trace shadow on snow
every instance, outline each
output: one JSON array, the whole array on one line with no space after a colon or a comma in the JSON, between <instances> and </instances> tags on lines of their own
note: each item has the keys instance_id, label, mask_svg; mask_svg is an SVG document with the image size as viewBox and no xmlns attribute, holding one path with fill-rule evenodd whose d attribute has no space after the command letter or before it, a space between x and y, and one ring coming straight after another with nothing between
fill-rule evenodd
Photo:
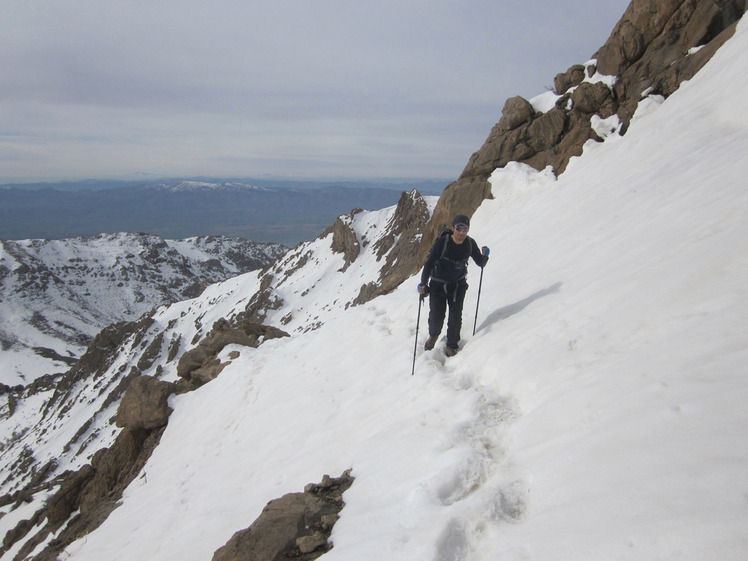
<instances>
[{"instance_id":1,"label":"shadow on snow","mask_svg":"<svg viewBox=\"0 0 748 561\"><path fill-rule=\"evenodd\" d=\"M493 324L506 319L522 311L533 302L543 297L559 292L564 283L558 282L550 286L534 293L526 298L513 304L500 308L491 313L480 325L477 329L476 333Z\"/></svg>"}]
</instances>

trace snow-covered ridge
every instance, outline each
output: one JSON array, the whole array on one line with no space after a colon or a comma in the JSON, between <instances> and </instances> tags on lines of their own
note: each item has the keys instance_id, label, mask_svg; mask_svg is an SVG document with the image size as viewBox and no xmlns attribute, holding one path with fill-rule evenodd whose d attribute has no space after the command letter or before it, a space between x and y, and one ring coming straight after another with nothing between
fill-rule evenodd
<instances>
[{"instance_id":1,"label":"snow-covered ridge","mask_svg":"<svg viewBox=\"0 0 748 561\"><path fill-rule=\"evenodd\" d=\"M360 295L367 285L376 284L387 261L387 253L382 253L380 248L385 238L392 236L397 207L393 206L379 211L363 211L341 216L338 221L354 234L359 253L351 262L347 262L344 253L330 250L334 235L332 230L316 240L301 245L278 260L265 274L265 290L271 292L274 306L263 305L260 314L263 322L280 326L292 333L300 333L315 329L336 317L360 300ZM425 211L430 216L439 198L434 196L422 197L415 191L408 195L414 204L416 197L425 203Z\"/></svg>"},{"instance_id":2,"label":"snow-covered ridge","mask_svg":"<svg viewBox=\"0 0 748 561\"><path fill-rule=\"evenodd\" d=\"M118 233L62 240L38 240L0 241L0 314L4 318L0 330L0 383L11 385L30 382L41 375L65 371L82 353L91 337L111 323L134 320L158 305L194 297L208 284L262 267L284 253L288 249L278 244L259 244L246 240L221 237L197 237L180 240L164 240L154 235Z\"/></svg>"}]
</instances>

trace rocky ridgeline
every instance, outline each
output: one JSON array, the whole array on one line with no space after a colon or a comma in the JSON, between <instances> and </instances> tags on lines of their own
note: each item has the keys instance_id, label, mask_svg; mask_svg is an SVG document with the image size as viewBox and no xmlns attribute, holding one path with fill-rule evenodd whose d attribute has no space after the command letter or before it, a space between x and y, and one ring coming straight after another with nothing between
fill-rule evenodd
<instances>
[{"instance_id":1,"label":"rocky ridgeline","mask_svg":"<svg viewBox=\"0 0 748 561\"><path fill-rule=\"evenodd\" d=\"M314 261L316 248L323 244L325 251L342 256L342 265L337 271L344 274L355 264L361 264L365 261L375 261L379 276L356 287L355 293L348 296L341 292L341 299L348 298L344 303L345 307L361 305L380 295L393 291L403 281L402 272L419 268L418 246L431 213L424 198L415 190L409 193L403 192L383 230L371 225L365 232L356 232L363 227L357 223L357 217L363 212L359 209L353 210L349 215L339 217L333 225L322 233L316 244L303 244L288 253L263 271L260 287L239 316L239 321L265 322L272 311L283 311L282 324L291 326L300 332L319 327L319 322L303 320L297 312L306 305L305 301L313 298L314 281L293 291L295 301L291 302L283 295L283 290L297 271Z\"/></svg>"},{"instance_id":2,"label":"rocky ridgeline","mask_svg":"<svg viewBox=\"0 0 748 561\"><path fill-rule=\"evenodd\" d=\"M546 112L537 111L527 100L517 96L506 101L500 120L492 129L484 144L470 159L458 180L448 185L442 194L421 244L420 255L423 260L436 234L458 213L472 215L484 199L493 197L488 179L493 171L513 161L525 163L541 171L550 165L556 174L562 173L572 157L581 155L583 146L589 140L601 141L591 124L593 115L604 119L617 114L624 134L643 95L656 94L667 98L686 80L690 79L734 32L736 24L746 10L746 0L713 0L706 2L687 0L633 0L603 47L594 54L590 65L576 65L554 77L554 92L558 97L554 107ZM614 86L589 79L596 74L614 77Z\"/></svg>"},{"instance_id":3,"label":"rocky ridgeline","mask_svg":"<svg viewBox=\"0 0 748 561\"><path fill-rule=\"evenodd\" d=\"M38 561L52 561L71 543L95 530L117 506L125 489L139 475L166 428L172 410L168 404L169 396L195 390L216 378L231 361L223 362L217 357L227 345L257 347L263 341L289 335L276 328L252 323L238 324L219 319L194 348L182 354L176 368L180 379L176 382L163 381L154 376L142 374L141 368L120 369L116 376L104 376L119 356L128 353L145 370L156 363L175 361L174 342L164 349L162 331L146 345L145 338L156 327L152 317L146 316L139 321L112 326L97 336L80 362L52 387L40 382L24 390L21 400L48 392L41 427L64 422L68 411L90 397L82 387L95 388L103 403L91 420L104 417L116 406L116 413L112 419L119 430L111 433L112 444L98 449L82 467L55 475L56 463L53 459L40 466L31 454L18 453L19 461L9 467L6 480L27 481L18 491L0 497L0 506L38 503L39 507L31 517L22 520L5 534L0 551L2 556L20 542L15 558L24 559L43 544L42 550L33 556ZM339 478L324 477L320 483L307 485L303 493L292 493L269 503L258 520L245 530L239 532L214 556L215 560L252 559L271 559L273 551L302 560L314 560L333 546L327 540L343 506L342 493L354 482L349 470ZM65 447L66 452L77 446L79 455L90 445L95 447L93 439L82 439L93 427L87 422ZM23 442L4 443L5 453ZM39 496L52 491L48 499L39 502ZM229 359L238 358L239 351L231 351Z\"/></svg>"},{"instance_id":4,"label":"rocky ridgeline","mask_svg":"<svg viewBox=\"0 0 748 561\"><path fill-rule=\"evenodd\" d=\"M119 431L112 431L113 443L94 452L90 462L75 470L69 470L53 477L57 465L53 459L39 467L32 455L19 453L23 461L10 466L8 478L27 482L19 490L0 497L0 506L36 501L36 495L55 490L30 518L22 520L6 533L0 548L0 556L20 541L24 542L15 557L24 559L43 543L48 543L33 559L52 561L69 544L96 529L117 506L125 489L137 477L160 440L172 411L168 404L169 396L195 390L214 379L229 362L221 362L216 356L229 344L257 347L261 341L288 335L277 328L252 324L233 326L224 320L218 321L196 347L181 356L177 368L180 380L176 382L163 381L141 372L158 360L174 360L173 350L162 351L163 331L147 345L142 345L144 336L155 325L151 317L144 317L138 322L114 325L96 337L81 361L56 384L41 416L47 420L46 426L64 421L71 408L87 398L82 386L90 385L99 386L99 396L105 396L98 411L91 420L106 418L106 412L117 408L112 419ZM120 354L129 352L137 360L138 367L122 370L116 376L103 376ZM87 442L80 440L93 426L86 422L65 447L66 451L78 446L80 455L87 447ZM51 388L39 384L26 390L21 399L28 399ZM2 443L11 450L20 442ZM319 509L320 516L332 514L331 510ZM309 553L323 545L318 543Z\"/></svg>"}]
</instances>

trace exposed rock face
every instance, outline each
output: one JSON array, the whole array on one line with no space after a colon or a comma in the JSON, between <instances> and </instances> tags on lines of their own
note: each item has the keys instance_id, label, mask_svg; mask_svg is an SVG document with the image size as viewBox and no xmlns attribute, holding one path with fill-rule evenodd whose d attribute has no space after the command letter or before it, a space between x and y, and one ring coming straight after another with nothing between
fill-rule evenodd
<instances>
[{"instance_id":1,"label":"exposed rock face","mask_svg":"<svg viewBox=\"0 0 748 561\"><path fill-rule=\"evenodd\" d=\"M331 549L333 545L328 542L333 526L343 506L342 493L352 485L353 480L348 469L340 478L331 478L325 474L321 483L307 485L303 493L291 493L268 503L257 520L248 528L238 532L221 548L214 553L213 561L284 561L290 558L305 561L316 559Z\"/></svg>"},{"instance_id":2,"label":"exposed rock face","mask_svg":"<svg viewBox=\"0 0 748 561\"><path fill-rule=\"evenodd\" d=\"M390 292L402 283L419 265L418 247L431 212L426 201L417 190L402 193L394 211L383 228L379 225L371 225L368 231L354 231L353 222L357 219L360 211L354 210L347 216L342 216L312 244L303 244L286 254L282 260L265 269L260 279L260 287L250 299L244 311L236 316L236 321L243 323L265 323L268 312L286 307L304 308L303 301L314 288L314 283L298 289L295 304L284 300L280 287L292 280L295 273L317 259L314 254L319 248L319 242L331 238L329 248L334 252L343 255L343 265L338 271L345 271L358 260L371 258L373 253L378 264L379 274L377 278L357 288L358 293L343 300L345 307L361 305L380 295ZM318 317L312 317L301 327L296 327L295 332L317 329L321 324ZM299 321L292 310L281 319L282 325L287 326Z\"/></svg>"},{"instance_id":3,"label":"exposed rock face","mask_svg":"<svg viewBox=\"0 0 748 561\"><path fill-rule=\"evenodd\" d=\"M263 270L264 274L262 274L259 288L251 298L244 311L237 316L238 320L245 323L252 322L259 323L263 321L268 311L280 308L283 304L283 300L276 295L273 289L273 285L276 280L276 274L268 267ZM299 257L296 268L302 267L306 262L308 254ZM290 254L294 254L293 250Z\"/></svg>"},{"instance_id":4,"label":"exposed rock face","mask_svg":"<svg viewBox=\"0 0 748 561\"><path fill-rule=\"evenodd\" d=\"M354 209L346 219L342 217L338 217L332 228L332 239L331 250L336 253L342 253L344 257L344 265L341 269L342 273L354 262L360 253L361 247L356 235L350 226L350 222L355 215L362 211L361 209Z\"/></svg>"},{"instance_id":5,"label":"exposed rock face","mask_svg":"<svg viewBox=\"0 0 748 561\"><path fill-rule=\"evenodd\" d=\"M539 170L551 166L557 175L564 171L571 157L580 155L585 141L599 139L589 123L593 114L605 118L618 114L624 134L644 91L668 97L683 81L691 78L732 34L736 24L746 10L746 0L633 0L603 47L594 56L598 63L585 71L584 65L575 65L554 78L555 93L560 96L554 108L544 113L537 112L528 101L520 97L511 98L505 103L501 118L493 128L484 144L470 159L458 180L447 186L424 235L419 254L423 261L434 239L445 225L458 213L472 215L484 198L492 197L487 179L493 171L512 161L525 163ZM603 83L585 82L589 72L617 77L612 88Z\"/></svg>"},{"instance_id":6,"label":"exposed rock face","mask_svg":"<svg viewBox=\"0 0 748 561\"><path fill-rule=\"evenodd\" d=\"M34 559L38 561L53 561L64 548L75 540L96 529L117 506L124 490L140 472L158 443L163 432L163 427L155 430L135 429L124 429L117 438L113 446L97 452L91 462L76 472L63 474L61 487L48 501L46 507L37 512L31 519L22 521L15 530L6 534L0 554L8 550L15 542L23 537L46 518L47 523L24 543L16 558L24 559L52 534L60 531Z\"/></svg>"},{"instance_id":7,"label":"exposed rock face","mask_svg":"<svg viewBox=\"0 0 748 561\"><path fill-rule=\"evenodd\" d=\"M557 74L554 80L554 90L557 92L566 92L571 88L580 85L586 76L586 69L584 65L578 64L569 68L566 72Z\"/></svg>"},{"instance_id":8,"label":"exposed rock face","mask_svg":"<svg viewBox=\"0 0 748 561\"><path fill-rule=\"evenodd\" d=\"M139 376L131 381L118 408L116 422L117 427L126 427L132 429L141 429L152 430L166 425L172 410L168 405L168 398L175 390L174 384L156 379L150 376Z\"/></svg>"},{"instance_id":9,"label":"exposed rock face","mask_svg":"<svg viewBox=\"0 0 748 561\"><path fill-rule=\"evenodd\" d=\"M529 124L534 117L535 111L532 105L526 100L520 96L515 96L506 101L503 109L502 116L497 126L499 131L508 132L517 128L522 125Z\"/></svg>"},{"instance_id":10,"label":"exposed rock face","mask_svg":"<svg viewBox=\"0 0 748 561\"><path fill-rule=\"evenodd\" d=\"M98 527L117 506L124 490L139 474L159 441L172 411L167 402L172 393L189 391L216 377L228 363L220 363L216 356L225 346L232 343L256 347L262 340L285 336L284 332L276 328L248 323L230 323L226 320L218 320L196 348L188 352L180 365L187 379L176 384L143 375L134 367L108 386L108 403L115 402L124 394L117 409L116 425L122 428L111 446L98 450L89 463L74 472L66 472L50 481L44 481L47 473L54 470L53 462L38 471L26 487L19 492L0 498L2 504L29 500L40 491L54 491L44 505L29 518L21 521L4 536L0 556L23 539L18 558L25 558L41 544L48 540L47 546L33 558L38 561L52 561L69 544ZM71 394L79 383L94 383L113 362L121 348L127 344L144 352L137 364L152 363L153 346L161 349L161 345L146 344L144 339L154 321L149 314L137 322L118 324L110 327L94 339L87 354L63 377L42 377L33 384L41 389L49 383L57 388L45 407L49 410L57 403L62 410L70 406ZM18 464L18 469L34 469L33 457L26 464ZM77 442L79 437L89 426L85 424L71 442ZM163 341L160 333L153 341ZM197 354L200 360L192 360Z\"/></svg>"},{"instance_id":11,"label":"exposed rock face","mask_svg":"<svg viewBox=\"0 0 748 561\"><path fill-rule=\"evenodd\" d=\"M91 376L95 379L105 373L117 356L116 350L130 337L134 336L140 340L153 322L152 313L148 313L136 321L130 322L120 322L109 325L96 335L89 344L86 352L77 363L69 371L69 377L84 376Z\"/></svg>"},{"instance_id":12,"label":"exposed rock face","mask_svg":"<svg viewBox=\"0 0 748 561\"><path fill-rule=\"evenodd\" d=\"M620 104L619 114L624 122L628 123L643 92L651 88L654 92L666 97L673 93L683 81L691 78L712 56L716 51L734 32L735 23L742 17L746 8L746 0L710 0L697 2L690 0L633 0L603 47L595 54L598 69L601 73L620 77L613 91ZM699 51L689 55L689 51L696 47L704 47Z\"/></svg>"},{"instance_id":13,"label":"exposed rock face","mask_svg":"<svg viewBox=\"0 0 748 561\"><path fill-rule=\"evenodd\" d=\"M129 342L136 346L141 343L153 321L150 316L144 316L139 322L113 324L94 339L82 359L68 372L62 375L40 377L28 386L8 389L8 407L4 422L12 423L16 401L38 400L45 396L36 421L41 440L51 425L72 423L67 414L86 398L80 395L81 387L94 387L103 396L101 408L81 423L74 435L63 446L62 455L74 450L83 455L90 441L91 427L96 417L121 398L131 380L139 375L137 369L121 369L118 376L111 379L105 375L121 348ZM15 481L18 489L0 498L0 504L6 504L38 501L38 495L56 492L57 499L49 499L48 504L52 510L50 514L53 523L65 508L60 505L73 504L72 512L78 508L76 501L91 472L91 465L76 474L66 473L55 476L57 466L55 460L49 460L41 464L31 449L22 440L13 438L2 442L4 458L18 458L10 463L5 463L2 472L5 485ZM48 514L46 509L39 509L32 517L19 523L4 539L0 554L35 528ZM29 543L40 543L46 535L37 534ZM20 428L18 434L23 434L27 429Z\"/></svg>"},{"instance_id":14,"label":"exposed rock face","mask_svg":"<svg viewBox=\"0 0 748 561\"><path fill-rule=\"evenodd\" d=\"M220 373L230 362L221 363L217 356L228 344L237 344L250 347L257 347L262 339L270 339L289 336L283 331L274 327L253 323L245 319L234 325L224 319L214 323L213 328L198 344L195 348L184 353L180 359L177 368L177 374L185 380L187 387L180 387L179 391L188 391L200 386L216 378Z\"/></svg>"},{"instance_id":15,"label":"exposed rock face","mask_svg":"<svg viewBox=\"0 0 748 561\"><path fill-rule=\"evenodd\" d=\"M378 241L374 247L379 261L386 254L385 266L381 267L378 282L374 285L364 285L353 304L360 305L380 295L389 293L410 276L410 272L420 266L419 259L418 245L425 229L429 216L428 208L423 198L416 192L407 193L403 192L397 206L394 214L387 226L387 235Z\"/></svg>"},{"instance_id":16,"label":"exposed rock face","mask_svg":"<svg viewBox=\"0 0 748 561\"><path fill-rule=\"evenodd\" d=\"M20 390L19 394L27 398L53 388L52 396L43 404L45 413L58 409L63 413L68 409L79 384L86 383L95 383L101 378L116 359L118 352L129 339L136 346L143 340L153 322L152 314L147 314L135 322L122 322L108 326L91 341L86 352L81 358L67 373L57 376L45 376L38 379L28 386ZM131 379L140 374L134 369L117 382L112 380L108 381L109 400L115 401L121 398ZM72 446L79 435L78 433L67 446Z\"/></svg>"},{"instance_id":17,"label":"exposed rock face","mask_svg":"<svg viewBox=\"0 0 748 561\"><path fill-rule=\"evenodd\" d=\"M380 295L389 293L410 275L410 271L419 266L418 246L429 218L429 211L423 198L417 191L407 192L403 191L401 195L393 215L386 227L387 234L376 242L374 246L378 261L386 256L385 265L381 268L378 280L362 286L358 296L351 305L361 305ZM344 254L345 264L341 271L345 271L348 267L359 255L361 246L355 234L348 224L359 209L352 211L348 221L338 219L332 229L333 236L332 251ZM323 233L323 237L330 232Z\"/></svg>"}]
</instances>

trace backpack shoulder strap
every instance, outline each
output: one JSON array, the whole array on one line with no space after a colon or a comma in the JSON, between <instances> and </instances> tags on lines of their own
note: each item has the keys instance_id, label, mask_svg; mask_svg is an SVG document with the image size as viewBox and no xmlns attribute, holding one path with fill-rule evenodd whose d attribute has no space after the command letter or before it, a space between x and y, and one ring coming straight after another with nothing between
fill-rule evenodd
<instances>
[{"instance_id":1,"label":"backpack shoulder strap","mask_svg":"<svg viewBox=\"0 0 748 561\"><path fill-rule=\"evenodd\" d=\"M447 249L449 243L449 239L453 231L449 228L445 228L440 235L440 237L445 238L443 242L441 254L439 260L443 259Z\"/></svg>"}]
</instances>

